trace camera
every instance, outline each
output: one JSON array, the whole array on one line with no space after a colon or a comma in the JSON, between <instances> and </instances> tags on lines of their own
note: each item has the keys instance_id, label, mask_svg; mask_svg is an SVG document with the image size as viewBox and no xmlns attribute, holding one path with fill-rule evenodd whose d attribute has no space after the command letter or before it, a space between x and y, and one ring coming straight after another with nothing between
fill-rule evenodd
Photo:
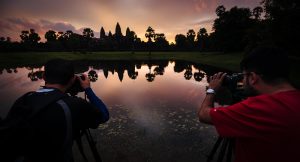
<instances>
[{"instance_id":1,"label":"camera","mask_svg":"<svg viewBox=\"0 0 300 162\"><path fill-rule=\"evenodd\" d=\"M230 75L226 75L223 81L223 86L224 86L228 88L232 91L236 91L234 90L241 88L241 84L238 84L242 82L243 78L243 74L241 73L234 73Z\"/></svg>"},{"instance_id":2,"label":"camera","mask_svg":"<svg viewBox=\"0 0 300 162\"><path fill-rule=\"evenodd\" d=\"M72 96L74 96L78 94L79 92L83 92L84 90L81 85L80 82L79 78L77 77L76 78L74 82L70 88L68 89L67 89L66 93L68 93ZM76 75L78 76L83 80L85 80L85 76L84 78L83 74L78 74Z\"/></svg>"},{"instance_id":3,"label":"camera","mask_svg":"<svg viewBox=\"0 0 300 162\"><path fill-rule=\"evenodd\" d=\"M232 103L236 103L247 98L247 97L244 92L242 80L243 80L243 73L234 73L230 75L226 75L223 81L223 82L222 86L226 87L230 92L232 97Z\"/></svg>"},{"instance_id":4,"label":"camera","mask_svg":"<svg viewBox=\"0 0 300 162\"><path fill-rule=\"evenodd\" d=\"M244 92L242 80L243 80L243 74L241 73L234 73L230 74L227 74L224 78L222 85L222 86L216 96L216 99L219 103L227 105L229 104L233 104L245 99L247 97ZM209 77L208 78L208 82L210 82Z\"/></svg>"}]
</instances>

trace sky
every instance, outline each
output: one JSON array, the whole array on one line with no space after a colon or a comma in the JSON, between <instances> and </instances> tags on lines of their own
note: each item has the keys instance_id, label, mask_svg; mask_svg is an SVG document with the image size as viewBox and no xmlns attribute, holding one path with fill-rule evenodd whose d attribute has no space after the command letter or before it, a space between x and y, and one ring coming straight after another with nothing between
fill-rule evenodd
<instances>
[{"instance_id":1,"label":"sky","mask_svg":"<svg viewBox=\"0 0 300 162\"><path fill-rule=\"evenodd\" d=\"M39 34L43 41L45 41L44 35L48 30L63 31L71 30L82 35L83 28L91 28L94 32L96 38L99 38L100 30L102 26L107 34L110 30L114 35L116 23L119 22L124 36L127 27L136 32L139 38L146 40L145 35L146 29L150 26L154 29L156 33L164 33L169 42L174 42L175 34L186 34L189 29L193 29L197 33L200 28L206 28L209 34L212 30L213 21L216 17L215 10L218 5L223 5L228 9L234 6L252 8L260 5L261 0L0 0L0 37L11 37L12 41L20 41L20 34L22 30L28 30L32 28Z\"/></svg>"}]
</instances>

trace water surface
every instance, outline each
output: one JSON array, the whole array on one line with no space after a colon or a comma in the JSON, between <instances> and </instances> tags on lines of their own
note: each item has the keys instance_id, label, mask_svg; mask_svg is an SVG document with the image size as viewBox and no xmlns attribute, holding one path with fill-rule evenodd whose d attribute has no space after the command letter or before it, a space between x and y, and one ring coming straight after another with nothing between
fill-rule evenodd
<instances>
[{"instance_id":1,"label":"water surface","mask_svg":"<svg viewBox=\"0 0 300 162\"><path fill-rule=\"evenodd\" d=\"M92 87L96 94L105 102L109 109L111 117L108 123L102 125L97 129L92 131L93 135L97 141L97 145L104 161L203 161L210 150L216 137L216 132L212 126L199 123L196 114L197 110L204 98L207 84L207 75L212 74L219 70L210 67L183 61L156 61L148 60L146 61L107 61L89 62L79 61L75 63L77 73L85 73L93 76ZM0 113L1 117L5 117L12 103L22 94L28 91L34 91L44 84L42 77L43 67L9 67L5 69L1 69L0 80L0 100L1 106ZM82 158L76 153L75 156L78 162ZM77 94L82 97L83 93Z\"/></svg>"}]
</instances>

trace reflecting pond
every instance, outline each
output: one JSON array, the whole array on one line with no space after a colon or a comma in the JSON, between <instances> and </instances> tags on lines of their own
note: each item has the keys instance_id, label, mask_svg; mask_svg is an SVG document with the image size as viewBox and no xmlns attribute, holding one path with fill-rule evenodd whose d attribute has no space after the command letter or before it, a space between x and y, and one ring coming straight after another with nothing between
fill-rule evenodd
<instances>
[{"instance_id":1,"label":"reflecting pond","mask_svg":"<svg viewBox=\"0 0 300 162\"><path fill-rule=\"evenodd\" d=\"M212 146L216 138L216 133L213 127L199 122L196 114L197 110L204 98L206 86L208 85L206 76L215 73L218 69L189 62L181 61L155 60L148 60L146 61L96 61L92 62L82 61L73 62L76 66L76 72L89 74L93 76L92 81L92 87L96 94L105 102L109 109L111 117L108 123L102 125L97 129L92 131L100 151L103 161L131 161L135 162L146 161L204 161ZM0 69L0 101L1 105L0 114L2 118L6 115L10 107L16 98L28 91L36 90L45 83L42 78L43 66L34 66L32 67L9 67L4 69ZM81 157L79 153L75 153L75 157L76 161L80 161ZM75 146L74 152L78 152ZM81 92L79 96L84 97Z\"/></svg>"}]
</instances>

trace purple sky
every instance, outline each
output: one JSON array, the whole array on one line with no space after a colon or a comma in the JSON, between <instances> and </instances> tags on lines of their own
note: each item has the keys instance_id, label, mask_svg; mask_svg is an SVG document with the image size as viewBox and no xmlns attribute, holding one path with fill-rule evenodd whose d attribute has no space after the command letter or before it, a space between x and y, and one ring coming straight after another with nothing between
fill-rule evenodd
<instances>
[{"instance_id":1,"label":"purple sky","mask_svg":"<svg viewBox=\"0 0 300 162\"><path fill-rule=\"evenodd\" d=\"M63 31L70 30L81 34L84 27L91 27L95 34L95 37L99 37L100 28L103 26L107 33L110 29L114 34L116 23L119 21L124 35L127 27L136 32L139 37L145 40L145 31L149 25L158 33L164 33L169 41L173 42L176 34L186 34L189 29L193 29L197 32L200 28L205 27L210 33L213 21L216 17L215 12L216 6L223 5L228 9L234 6L252 8L258 6L261 0L0 0L0 36L10 37L14 40L20 40L19 36L22 30L28 30L33 27L40 35L44 41L44 33L50 29L57 31Z\"/></svg>"}]
</instances>

